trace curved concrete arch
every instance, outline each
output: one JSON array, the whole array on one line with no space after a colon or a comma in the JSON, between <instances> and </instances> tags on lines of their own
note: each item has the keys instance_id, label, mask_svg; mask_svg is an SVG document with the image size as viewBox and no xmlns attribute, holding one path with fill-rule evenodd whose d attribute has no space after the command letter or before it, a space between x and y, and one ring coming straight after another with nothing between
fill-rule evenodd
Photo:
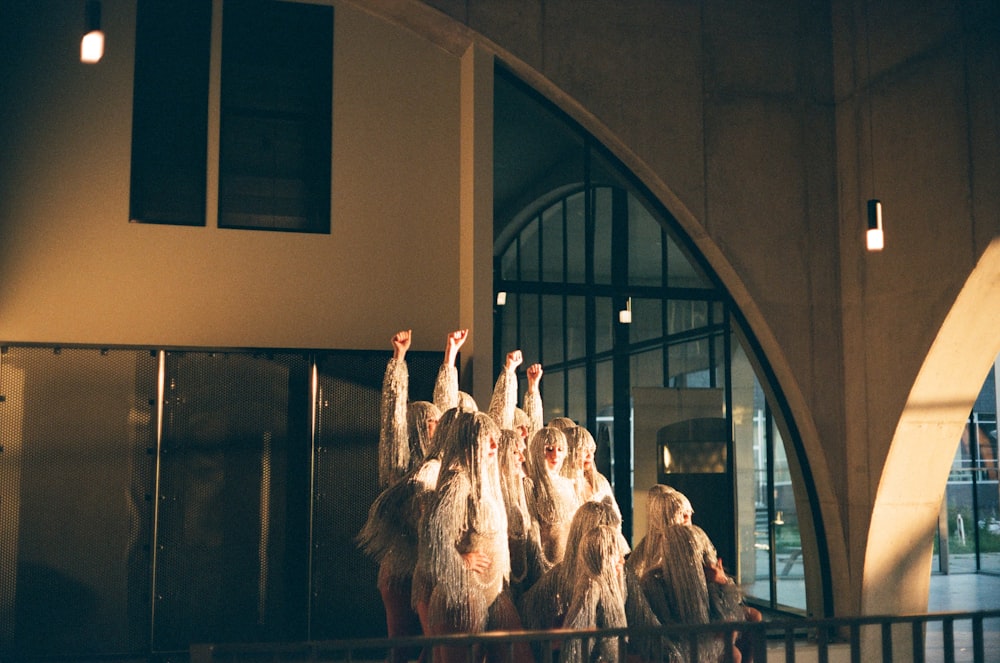
<instances>
[{"instance_id":1,"label":"curved concrete arch","mask_svg":"<svg viewBox=\"0 0 1000 663\"><path fill-rule=\"evenodd\" d=\"M939 331L916 378L894 432L873 505L866 549L861 594L862 614L915 613L927 610L934 534L951 464L963 429L986 374L1000 352L1000 339L996 316L983 313L1000 310L1000 238L991 243L964 284Z\"/></svg>"}]
</instances>

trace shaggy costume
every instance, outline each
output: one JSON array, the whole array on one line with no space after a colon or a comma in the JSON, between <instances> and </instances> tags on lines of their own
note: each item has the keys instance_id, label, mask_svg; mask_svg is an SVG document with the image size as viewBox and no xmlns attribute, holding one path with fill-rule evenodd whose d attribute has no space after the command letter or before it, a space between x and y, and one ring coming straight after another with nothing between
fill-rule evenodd
<instances>
[{"instance_id":1,"label":"shaggy costume","mask_svg":"<svg viewBox=\"0 0 1000 663\"><path fill-rule=\"evenodd\" d=\"M525 478L522 448L523 443L520 434L512 430L501 430L498 451L501 489L507 515L508 537L511 565L510 587L512 597L516 603L521 595L537 581L544 571L544 564L538 527L532 520L528 509L525 491Z\"/></svg>"},{"instance_id":2,"label":"shaggy costume","mask_svg":"<svg viewBox=\"0 0 1000 663\"><path fill-rule=\"evenodd\" d=\"M589 430L582 426L573 426L564 430L567 440L567 457L563 465L562 474L570 478L574 481L580 501L600 501L606 498L610 498L621 517L621 511L615 499L613 490L607 478L599 472L593 462L593 458L597 448L596 442ZM591 460L588 467L584 465L584 458L589 453Z\"/></svg>"},{"instance_id":3,"label":"shaggy costume","mask_svg":"<svg viewBox=\"0 0 1000 663\"><path fill-rule=\"evenodd\" d=\"M693 625L740 620L743 614L739 589L729 581L724 584L706 581L703 543L696 531L697 526L671 525L666 528L662 542L664 551L657 564L647 569L641 578L641 585L653 611L664 625ZM670 642L669 655L671 663L721 663L728 647L738 661L739 657L731 636L707 632L696 637L696 652L692 651L690 640L686 638Z\"/></svg>"},{"instance_id":4,"label":"shaggy costume","mask_svg":"<svg viewBox=\"0 0 1000 663\"><path fill-rule=\"evenodd\" d=\"M542 576L523 596L520 605L523 622L528 629L552 629L562 627L579 573L577 567L579 560L577 553L586 534L597 527L608 526L618 532L619 546L625 543L620 531L621 521L609 501L586 503L580 506L573 517L567 536L567 549L574 551L574 555L568 555L545 572Z\"/></svg>"},{"instance_id":5,"label":"shaggy costume","mask_svg":"<svg viewBox=\"0 0 1000 663\"><path fill-rule=\"evenodd\" d=\"M572 595L564 622L564 627L575 630L621 628L627 627L625 604L624 553L621 547L621 533L617 528L606 525L601 525L591 529L585 534L577 553L575 568L577 576L572 591ZM623 650L621 638L617 637L583 638L567 638L560 654L560 663L596 663L600 662L617 663Z\"/></svg>"},{"instance_id":6,"label":"shaggy costume","mask_svg":"<svg viewBox=\"0 0 1000 663\"><path fill-rule=\"evenodd\" d=\"M441 456L441 470L436 491L428 512L421 546L427 549L428 567L433 584L429 604L430 634L475 633L490 629L520 629L520 621L505 586L510 572L506 511L503 503L496 457L496 442L500 430L487 414L460 412L454 423L455 430ZM439 647L435 654L435 661L466 661L469 654L464 648ZM483 554L490 560L486 569L474 570L469 558Z\"/></svg>"},{"instance_id":7,"label":"shaggy costume","mask_svg":"<svg viewBox=\"0 0 1000 663\"><path fill-rule=\"evenodd\" d=\"M377 585L384 606L388 638L422 635L418 614L411 606L412 574L416 559L418 513L415 509L415 496L427 488L413 472L423 463L424 456L430 447L430 432L440 415L438 408L428 401L408 402L408 372L404 349L402 355L390 358L384 374L380 406L380 431L378 447L378 485L383 491L372 504L367 520L356 540L360 547L379 564ZM390 661L404 661L413 656L413 651L393 650Z\"/></svg>"},{"instance_id":8,"label":"shaggy costume","mask_svg":"<svg viewBox=\"0 0 1000 663\"><path fill-rule=\"evenodd\" d=\"M408 390L409 378L406 360L393 357L389 361L384 375L380 407L380 432L378 450L379 461L378 474L379 488L385 488L400 480L413 468L420 464L430 444L429 420L437 420L441 414L439 408L432 403L425 401L408 402Z\"/></svg>"},{"instance_id":9,"label":"shaggy costume","mask_svg":"<svg viewBox=\"0 0 1000 663\"><path fill-rule=\"evenodd\" d=\"M535 433L530 440L527 467L531 483L528 504L532 518L538 523L546 562L550 566L562 560L570 523L580 503L573 481L560 474L561 466L550 470L546 463L545 450L546 446L559 446L565 449L566 445L565 435L560 430L546 426Z\"/></svg>"}]
</instances>

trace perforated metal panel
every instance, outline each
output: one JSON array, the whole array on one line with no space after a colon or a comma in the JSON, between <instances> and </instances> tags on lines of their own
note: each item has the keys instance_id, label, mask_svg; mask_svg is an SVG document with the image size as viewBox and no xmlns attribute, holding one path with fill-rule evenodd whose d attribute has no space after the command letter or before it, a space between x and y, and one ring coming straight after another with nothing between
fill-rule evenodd
<instances>
[{"instance_id":1,"label":"perforated metal panel","mask_svg":"<svg viewBox=\"0 0 1000 663\"><path fill-rule=\"evenodd\" d=\"M147 495L154 459L150 452L155 443L152 407L156 360L148 351L9 347L0 354L0 558L0 651L24 655L140 651L148 642L148 581L151 510Z\"/></svg>"},{"instance_id":2,"label":"perforated metal panel","mask_svg":"<svg viewBox=\"0 0 1000 663\"><path fill-rule=\"evenodd\" d=\"M0 619L0 661L32 656L141 655L187 651L191 643L291 640L385 635L384 613L377 590L374 564L357 550L354 539L376 494L378 419L381 384L388 352L278 353L68 349L11 346L0 354ZM441 354L408 352L412 398L430 399ZM315 361L319 378L314 430L312 373ZM160 417L158 394L161 354L164 388Z\"/></svg>"},{"instance_id":3,"label":"perforated metal panel","mask_svg":"<svg viewBox=\"0 0 1000 663\"><path fill-rule=\"evenodd\" d=\"M154 572L153 649L159 651L186 649L191 642L260 641L304 637L307 546L302 534L306 529L310 440L308 432L309 362L305 356L228 353L168 353L166 358L163 435L161 444Z\"/></svg>"},{"instance_id":4,"label":"perforated metal panel","mask_svg":"<svg viewBox=\"0 0 1000 663\"><path fill-rule=\"evenodd\" d=\"M318 639L386 636L384 611L376 584L377 569L374 564L357 549L354 538L363 525L370 505L377 495L377 453L381 386L389 353L330 353L319 358L319 406L317 410L317 438L315 472L311 638ZM406 357L409 371L411 400L432 400L434 380L441 363L441 354L408 352Z\"/></svg>"}]
</instances>

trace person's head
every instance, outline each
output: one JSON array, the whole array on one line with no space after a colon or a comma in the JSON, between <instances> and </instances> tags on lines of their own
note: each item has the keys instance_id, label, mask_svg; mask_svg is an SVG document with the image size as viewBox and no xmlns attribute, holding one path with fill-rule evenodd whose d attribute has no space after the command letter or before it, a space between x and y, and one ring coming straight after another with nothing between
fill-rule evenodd
<instances>
[{"instance_id":1,"label":"person's head","mask_svg":"<svg viewBox=\"0 0 1000 663\"><path fill-rule=\"evenodd\" d=\"M429 451L432 447L432 440L441 415L440 411L436 405L427 401L413 401L407 405L407 421L409 433L411 458L411 462L419 462Z\"/></svg>"},{"instance_id":2,"label":"person's head","mask_svg":"<svg viewBox=\"0 0 1000 663\"><path fill-rule=\"evenodd\" d=\"M520 435L527 444L530 433L531 424L528 414L522 409L518 407L514 408L513 427Z\"/></svg>"},{"instance_id":3,"label":"person's head","mask_svg":"<svg viewBox=\"0 0 1000 663\"><path fill-rule=\"evenodd\" d=\"M587 532L597 527L604 525L610 526L619 532L621 525L621 519L614 507L613 502L608 498L601 501L587 501L582 503L573 515L567 536L567 550L577 549L580 545Z\"/></svg>"},{"instance_id":4,"label":"person's head","mask_svg":"<svg viewBox=\"0 0 1000 663\"><path fill-rule=\"evenodd\" d=\"M559 473L567 453L566 437L562 431L556 428L545 427L535 432L531 439L529 455L534 465L542 464L547 471L553 473Z\"/></svg>"},{"instance_id":5,"label":"person's head","mask_svg":"<svg viewBox=\"0 0 1000 663\"><path fill-rule=\"evenodd\" d=\"M555 417L549 421L547 425L564 431L577 425L575 421L567 417Z\"/></svg>"},{"instance_id":6,"label":"person's head","mask_svg":"<svg viewBox=\"0 0 1000 663\"><path fill-rule=\"evenodd\" d=\"M576 570L577 574L584 573L592 576L603 576L616 577L622 574L625 562L624 551L620 544L620 537L616 528L608 525L598 525L586 532L578 549Z\"/></svg>"},{"instance_id":7,"label":"person's head","mask_svg":"<svg viewBox=\"0 0 1000 663\"><path fill-rule=\"evenodd\" d=\"M446 448L450 446L450 439L453 435L456 420L458 416L462 411L460 408L454 407L448 409L440 415L432 437L430 447L425 455L427 457L435 456L440 458L444 452Z\"/></svg>"},{"instance_id":8,"label":"person's head","mask_svg":"<svg viewBox=\"0 0 1000 663\"><path fill-rule=\"evenodd\" d=\"M523 477L525 472L525 456L524 452L525 446L523 439L516 431L508 429L501 429L499 436L499 446L498 450L501 474L502 477Z\"/></svg>"},{"instance_id":9,"label":"person's head","mask_svg":"<svg viewBox=\"0 0 1000 663\"><path fill-rule=\"evenodd\" d=\"M596 443L589 430L582 426L574 426L565 430L567 441L568 450L567 463L571 463L576 471L589 472L594 469L594 458L596 451Z\"/></svg>"},{"instance_id":10,"label":"person's head","mask_svg":"<svg viewBox=\"0 0 1000 663\"><path fill-rule=\"evenodd\" d=\"M661 530L670 525L692 525L693 510L690 502L684 494L669 486L657 484L650 488L647 494L647 512L648 528L652 530L657 529Z\"/></svg>"},{"instance_id":11,"label":"person's head","mask_svg":"<svg viewBox=\"0 0 1000 663\"><path fill-rule=\"evenodd\" d=\"M468 393L464 391L458 391L458 407L461 409L474 412L479 410L478 406L474 398Z\"/></svg>"}]
</instances>

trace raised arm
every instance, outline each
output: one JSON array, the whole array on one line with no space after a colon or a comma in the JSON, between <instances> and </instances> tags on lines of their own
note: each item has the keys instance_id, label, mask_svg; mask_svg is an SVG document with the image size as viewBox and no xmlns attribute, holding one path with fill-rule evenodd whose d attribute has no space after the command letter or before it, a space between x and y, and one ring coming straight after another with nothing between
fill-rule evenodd
<instances>
[{"instance_id":1,"label":"raised arm","mask_svg":"<svg viewBox=\"0 0 1000 663\"><path fill-rule=\"evenodd\" d=\"M527 414L530 422L529 435L540 429L544 424L543 404L540 392L540 383L543 373L542 364L536 363L531 365L527 369L527 378L528 386L524 396L523 405L523 409Z\"/></svg>"},{"instance_id":2,"label":"raised arm","mask_svg":"<svg viewBox=\"0 0 1000 663\"><path fill-rule=\"evenodd\" d=\"M449 409L458 405L459 398L458 393L458 372L455 364L460 349L467 339L469 329L455 330L447 336L443 363L439 369L434 388L433 400L442 413Z\"/></svg>"},{"instance_id":3,"label":"raised arm","mask_svg":"<svg viewBox=\"0 0 1000 663\"><path fill-rule=\"evenodd\" d=\"M502 429L512 429L514 424L514 411L516 407L517 395L517 380L516 369L523 361L521 350L514 350L507 354L504 368L499 375L489 404L488 413Z\"/></svg>"},{"instance_id":4,"label":"raised arm","mask_svg":"<svg viewBox=\"0 0 1000 663\"><path fill-rule=\"evenodd\" d=\"M395 483L407 472L410 458L407 421L408 385L408 368L404 358L411 341L411 330L404 330L396 333L392 338L393 356L388 362L383 381L380 405L380 419L378 483L380 488L384 488Z\"/></svg>"}]
</instances>

